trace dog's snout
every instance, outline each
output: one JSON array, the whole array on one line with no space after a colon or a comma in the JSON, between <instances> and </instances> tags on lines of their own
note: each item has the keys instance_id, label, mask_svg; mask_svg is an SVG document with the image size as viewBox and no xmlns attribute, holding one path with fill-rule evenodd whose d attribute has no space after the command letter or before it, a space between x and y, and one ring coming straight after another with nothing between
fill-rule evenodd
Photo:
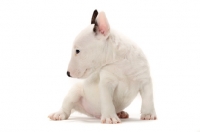
<instances>
[{"instance_id":1,"label":"dog's snout","mask_svg":"<svg viewBox=\"0 0 200 132\"><path fill-rule=\"evenodd\" d=\"M72 77L70 75L70 72L68 70L67 73L68 77Z\"/></svg>"}]
</instances>

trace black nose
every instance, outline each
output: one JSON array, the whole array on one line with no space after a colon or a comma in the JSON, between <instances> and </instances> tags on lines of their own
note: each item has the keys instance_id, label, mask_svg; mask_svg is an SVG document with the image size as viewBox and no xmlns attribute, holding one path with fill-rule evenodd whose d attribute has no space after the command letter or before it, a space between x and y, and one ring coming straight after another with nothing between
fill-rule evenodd
<instances>
[{"instance_id":1,"label":"black nose","mask_svg":"<svg viewBox=\"0 0 200 132\"><path fill-rule=\"evenodd\" d=\"M68 70L67 73L68 77L72 77L70 75L70 72Z\"/></svg>"}]
</instances>

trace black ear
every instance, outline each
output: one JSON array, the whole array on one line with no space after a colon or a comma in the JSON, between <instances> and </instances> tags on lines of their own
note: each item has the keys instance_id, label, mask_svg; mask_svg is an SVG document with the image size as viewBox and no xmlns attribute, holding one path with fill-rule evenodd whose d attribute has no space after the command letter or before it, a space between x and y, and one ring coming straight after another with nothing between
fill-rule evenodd
<instances>
[{"instance_id":1,"label":"black ear","mask_svg":"<svg viewBox=\"0 0 200 132\"><path fill-rule=\"evenodd\" d=\"M98 14L98 11L96 10L94 10L91 21L91 24L95 24L96 22L96 18Z\"/></svg>"}]
</instances>

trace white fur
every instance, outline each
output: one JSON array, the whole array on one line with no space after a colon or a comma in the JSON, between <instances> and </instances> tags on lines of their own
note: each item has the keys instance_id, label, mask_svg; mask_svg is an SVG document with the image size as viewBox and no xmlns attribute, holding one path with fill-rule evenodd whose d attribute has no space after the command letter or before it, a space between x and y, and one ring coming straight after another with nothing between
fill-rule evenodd
<instances>
[{"instance_id":1,"label":"white fur","mask_svg":"<svg viewBox=\"0 0 200 132\"><path fill-rule=\"evenodd\" d=\"M116 114L126 108L133 100L139 92L142 98L141 119L150 120L156 119L156 115L154 107L152 87L152 83L149 68L148 63L145 56L139 47L131 41L122 35L113 30L108 26L105 36L105 32L101 33L100 27L96 34L93 31L94 24L91 24L79 34L76 38L72 49L71 60L69 64L68 70L71 76L75 78L84 79L80 83L76 84L69 92L65 98L62 105L61 109L57 112L50 115L49 114L49 118L55 120L60 120L67 119L70 115L73 109L87 115L96 117L101 119L101 122L106 123L117 123L121 122ZM76 49L80 50L80 53L76 54ZM104 17L107 23L107 19Z\"/></svg>"}]
</instances>

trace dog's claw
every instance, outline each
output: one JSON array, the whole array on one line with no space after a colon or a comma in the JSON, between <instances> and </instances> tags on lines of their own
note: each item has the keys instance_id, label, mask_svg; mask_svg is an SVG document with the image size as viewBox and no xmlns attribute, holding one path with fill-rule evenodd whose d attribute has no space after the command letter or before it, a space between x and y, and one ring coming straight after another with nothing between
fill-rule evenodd
<instances>
[{"instance_id":1,"label":"dog's claw","mask_svg":"<svg viewBox=\"0 0 200 132\"><path fill-rule=\"evenodd\" d=\"M117 116L115 117L116 116L108 118L102 117L101 120L102 123L110 124L114 124L121 123L121 121Z\"/></svg>"},{"instance_id":2,"label":"dog's claw","mask_svg":"<svg viewBox=\"0 0 200 132\"><path fill-rule=\"evenodd\" d=\"M155 115L151 114L142 114L140 119L143 120L156 120L157 118Z\"/></svg>"}]
</instances>

